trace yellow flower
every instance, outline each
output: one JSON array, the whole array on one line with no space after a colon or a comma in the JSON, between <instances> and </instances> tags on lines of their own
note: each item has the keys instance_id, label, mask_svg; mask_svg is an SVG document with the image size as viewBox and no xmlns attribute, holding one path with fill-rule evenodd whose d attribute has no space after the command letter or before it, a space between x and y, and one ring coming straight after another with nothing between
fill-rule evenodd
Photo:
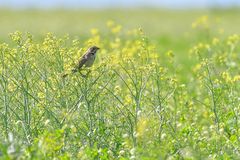
<instances>
[{"instance_id":1,"label":"yellow flower","mask_svg":"<svg viewBox=\"0 0 240 160\"><path fill-rule=\"evenodd\" d=\"M128 30L127 33L128 36L137 35L138 31L137 29L132 29L134 30Z\"/></svg>"},{"instance_id":2,"label":"yellow flower","mask_svg":"<svg viewBox=\"0 0 240 160\"><path fill-rule=\"evenodd\" d=\"M209 20L208 16L204 15L206 16L199 17L201 18L196 19L196 21L192 23L192 28L199 28L197 27L201 28L205 28L205 29L209 28Z\"/></svg>"},{"instance_id":3,"label":"yellow flower","mask_svg":"<svg viewBox=\"0 0 240 160\"><path fill-rule=\"evenodd\" d=\"M205 46L205 49L210 50L210 45L209 44L205 44L204 48Z\"/></svg>"},{"instance_id":4,"label":"yellow flower","mask_svg":"<svg viewBox=\"0 0 240 160\"><path fill-rule=\"evenodd\" d=\"M125 101L124 99L125 103L123 104L127 105L130 105L132 103L132 99L130 95L126 95L125 97Z\"/></svg>"},{"instance_id":5,"label":"yellow flower","mask_svg":"<svg viewBox=\"0 0 240 160\"><path fill-rule=\"evenodd\" d=\"M197 72L201 69L202 65L201 64L197 64L193 69L193 72L197 73L195 72Z\"/></svg>"},{"instance_id":6,"label":"yellow flower","mask_svg":"<svg viewBox=\"0 0 240 160\"><path fill-rule=\"evenodd\" d=\"M10 82L8 86L8 90L11 92L14 92L12 91L16 90L17 86L14 84L16 83Z\"/></svg>"},{"instance_id":7,"label":"yellow flower","mask_svg":"<svg viewBox=\"0 0 240 160\"><path fill-rule=\"evenodd\" d=\"M228 72L224 72L222 73L222 77L227 83L231 82L231 77Z\"/></svg>"},{"instance_id":8,"label":"yellow flower","mask_svg":"<svg viewBox=\"0 0 240 160\"><path fill-rule=\"evenodd\" d=\"M219 39L217 38L213 38L212 43L213 45L217 45L219 43Z\"/></svg>"},{"instance_id":9,"label":"yellow flower","mask_svg":"<svg viewBox=\"0 0 240 160\"><path fill-rule=\"evenodd\" d=\"M147 129L148 125L148 119L145 117L141 117L138 122L137 129L137 134L139 138L144 136L145 133Z\"/></svg>"},{"instance_id":10,"label":"yellow flower","mask_svg":"<svg viewBox=\"0 0 240 160\"><path fill-rule=\"evenodd\" d=\"M176 85L178 81L178 79L174 78L170 78L169 81L171 85Z\"/></svg>"},{"instance_id":11,"label":"yellow flower","mask_svg":"<svg viewBox=\"0 0 240 160\"><path fill-rule=\"evenodd\" d=\"M228 45L230 46L235 45L239 42L240 38L237 34L235 34L230 36L229 35L227 42Z\"/></svg>"},{"instance_id":12,"label":"yellow flower","mask_svg":"<svg viewBox=\"0 0 240 160\"><path fill-rule=\"evenodd\" d=\"M99 32L100 31L96 28L92 28L90 31L92 35L97 35Z\"/></svg>"},{"instance_id":13,"label":"yellow flower","mask_svg":"<svg viewBox=\"0 0 240 160\"><path fill-rule=\"evenodd\" d=\"M43 99L45 96L46 95L42 92L38 92L38 97L41 99Z\"/></svg>"},{"instance_id":14,"label":"yellow flower","mask_svg":"<svg viewBox=\"0 0 240 160\"><path fill-rule=\"evenodd\" d=\"M226 54L224 52L223 54L217 57L217 61L221 64L225 63L226 59Z\"/></svg>"},{"instance_id":15,"label":"yellow flower","mask_svg":"<svg viewBox=\"0 0 240 160\"><path fill-rule=\"evenodd\" d=\"M237 75L233 77L233 82L237 82L240 81L240 75Z\"/></svg>"},{"instance_id":16,"label":"yellow flower","mask_svg":"<svg viewBox=\"0 0 240 160\"><path fill-rule=\"evenodd\" d=\"M172 50L170 50L166 53L168 57L173 58L174 58L174 55Z\"/></svg>"},{"instance_id":17,"label":"yellow flower","mask_svg":"<svg viewBox=\"0 0 240 160\"><path fill-rule=\"evenodd\" d=\"M116 38L114 42L110 43L111 47L114 48L119 48L120 46L121 40L118 38Z\"/></svg>"},{"instance_id":18,"label":"yellow flower","mask_svg":"<svg viewBox=\"0 0 240 160\"><path fill-rule=\"evenodd\" d=\"M122 26L120 25L118 25L116 26L111 29L112 33L116 34L120 32L122 28Z\"/></svg>"},{"instance_id":19,"label":"yellow flower","mask_svg":"<svg viewBox=\"0 0 240 160\"><path fill-rule=\"evenodd\" d=\"M20 31L16 31L16 32L10 34L11 39L19 45L20 45L22 38L22 33Z\"/></svg>"},{"instance_id":20,"label":"yellow flower","mask_svg":"<svg viewBox=\"0 0 240 160\"><path fill-rule=\"evenodd\" d=\"M221 81L219 79L215 79L214 82L215 85L217 85L221 84Z\"/></svg>"},{"instance_id":21,"label":"yellow flower","mask_svg":"<svg viewBox=\"0 0 240 160\"><path fill-rule=\"evenodd\" d=\"M108 22L107 20L107 25L109 28L113 27L115 23L113 22L115 21L110 20Z\"/></svg>"}]
</instances>

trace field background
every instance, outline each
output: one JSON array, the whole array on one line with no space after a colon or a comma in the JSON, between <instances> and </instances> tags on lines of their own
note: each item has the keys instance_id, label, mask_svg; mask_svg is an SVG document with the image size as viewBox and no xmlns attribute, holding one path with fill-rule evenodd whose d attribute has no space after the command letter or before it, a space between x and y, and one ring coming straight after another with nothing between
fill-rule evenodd
<instances>
[{"instance_id":1,"label":"field background","mask_svg":"<svg viewBox=\"0 0 240 160\"><path fill-rule=\"evenodd\" d=\"M26 159L54 159L187 159L237 159L240 155L239 122L240 108L239 104L240 82L239 68L240 14L239 9L174 10L160 9L115 9L74 10L58 9L46 10L33 9L19 10L0 8L0 48L1 52L0 101L1 118L0 129L5 131L0 137L4 143L0 144L0 157L12 159L19 157ZM65 72L71 68L76 60L82 55L89 45L89 41L100 45L101 49L92 72L88 78L84 79L76 74L63 79L59 78ZM120 25L122 30L116 28Z\"/></svg>"},{"instance_id":2,"label":"field background","mask_svg":"<svg viewBox=\"0 0 240 160\"><path fill-rule=\"evenodd\" d=\"M220 36L223 38L228 35L240 33L239 26L240 22L239 15L240 17L240 12L238 8L234 9L198 9L194 10L189 9L187 10L181 9L177 10L161 9L120 9L115 8L111 9L95 9L91 10L83 9L78 10L54 9L47 9L43 10L35 9L16 10L12 9L0 9L0 16L1 21L0 32L1 35L0 42L10 42L9 33L12 33L16 31L20 31L24 33L28 32L33 34L35 40L42 40L47 33L51 32L59 37L62 37L67 34L73 39L76 38L84 41L91 36L90 29L97 28L103 36L107 37L109 33L109 30L106 24L110 20L111 20L122 26L123 31L126 31L134 29L142 28L149 39L157 48L159 52L164 53L171 49L174 52L180 63L186 67L190 67L192 63L192 59L189 60L188 52L190 48L200 41L205 41L205 35L201 35L198 30L192 28L192 23L202 16L207 16L210 30L210 36Z\"/></svg>"},{"instance_id":3,"label":"field background","mask_svg":"<svg viewBox=\"0 0 240 160\"><path fill-rule=\"evenodd\" d=\"M109 20L113 20L124 26L124 29L134 29L138 27L142 27L148 36L153 39L160 38L163 36L167 36L172 38L176 38L186 33L190 32L192 22L201 16L208 15L213 23L213 27L220 27L224 28L226 34L233 33L239 33L238 25L240 21L238 17L240 13L239 9L227 9L223 10L219 9L198 10L175 10L153 9L97 9L89 10L85 9L77 10L51 9L53 10L33 10L35 9L22 10L0 9L1 27L1 41L7 38L9 33L18 30L30 32L36 36L41 36L48 32L53 32L58 35L70 34L72 36L84 37L89 36L89 29L94 28L99 28L102 32L106 32L106 22Z\"/></svg>"}]
</instances>

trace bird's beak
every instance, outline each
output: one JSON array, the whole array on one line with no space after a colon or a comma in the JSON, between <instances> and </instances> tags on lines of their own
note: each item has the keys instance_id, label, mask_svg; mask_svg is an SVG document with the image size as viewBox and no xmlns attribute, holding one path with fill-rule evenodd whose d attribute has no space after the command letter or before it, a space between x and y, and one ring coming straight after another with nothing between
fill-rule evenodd
<instances>
[{"instance_id":1,"label":"bird's beak","mask_svg":"<svg viewBox=\"0 0 240 160\"><path fill-rule=\"evenodd\" d=\"M98 50L101 48L97 47L97 51Z\"/></svg>"}]
</instances>

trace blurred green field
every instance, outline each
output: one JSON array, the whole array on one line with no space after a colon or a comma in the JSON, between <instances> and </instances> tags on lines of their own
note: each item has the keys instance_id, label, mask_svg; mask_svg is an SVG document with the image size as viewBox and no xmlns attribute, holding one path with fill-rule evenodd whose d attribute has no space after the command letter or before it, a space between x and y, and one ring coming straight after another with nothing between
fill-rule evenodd
<instances>
[{"instance_id":1,"label":"blurred green field","mask_svg":"<svg viewBox=\"0 0 240 160\"><path fill-rule=\"evenodd\" d=\"M125 9L89 10L49 10L18 10L0 9L1 26L0 31L1 37L1 41L5 40L10 32L13 32L17 30L30 32L37 37L49 32L53 32L57 35L61 35L68 34L82 38L89 36L89 29L94 28L99 28L102 32L106 32L106 22L109 20L113 20L122 25L127 29L142 27L148 36L154 39L160 38L166 36L170 36L171 38L180 39L182 36L190 31L192 22L197 18L204 15L208 15L213 22L214 22L212 27L220 27L225 29L225 33L240 33L238 25L240 22L239 18L240 12L238 9L221 10L217 9L205 10L180 10L142 9Z\"/></svg>"},{"instance_id":2,"label":"blurred green field","mask_svg":"<svg viewBox=\"0 0 240 160\"><path fill-rule=\"evenodd\" d=\"M204 39L205 35L199 35L197 30L192 29L192 23L201 16L207 15L209 18L210 29L211 35L209 36L220 35L218 33L221 29L223 32L220 36L229 35L235 33L240 33L239 27L240 23L240 11L237 9L230 9L222 10L218 9L200 10L175 10L153 9L116 9L98 10L94 9L67 10L62 9L50 10L36 10L36 9L20 10L0 9L0 16L1 21L0 30L0 42L10 42L9 33L15 32L17 30L23 32L31 32L36 40L41 40L49 31L60 37L67 34L72 38L76 38L84 40L91 36L90 30L93 28L98 28L103 36L108 37L108 29L106 24L110 19L122 26L125 31L138 28L142 28L151 42L155 44L159 52L165 52L169 50L173 51L181 63L183 65L187 66L191 65L192 60L188 60L187 53L190 47L200 40Z\"/></svg>"},{"instance_id":3,"label":"blurred green field","mask_svg":"<svg viewBox=\"0 0 240 160\"><path fill-rule=\"evenodd\" d=\"M65 10L61 9L55 10L18 10L0 9L0 16L1 21L0 32L0 42L9 42L9 34L17 30L24 32L29 32L34 35L34 39L41 39L49 32L51 32L58 36L63 36L68 33L72 38L87 39L90 35L90 29L97 28L107 37L107 27L106 25L107 21L112 20L121 25L122 25L124 30L135 29L141 27L149 38L151 42L155 43L161 51L165 51L171 49L178 52L182 56L187 49L200 39L199 35L196 35L191 26L194 21L201 16L208 15L213 32L218 32L218 30L224 30L224 34L227 35L234 33L240 33L239 27L240 21L239 17L240 15L240 11L236 9L221 10L217 9L205 10L180 10L142 9L128 9L88 10Z\"/></svg>"},{"instance_id":4,"label":"blurred green field","mask_svg":"<svg viewBox=\"0 0 240 160\"><path fill-rule=\"evenodd\" d=\"M217 9L203 10L163 10L146 9L76 10L20 10L0 9L0 131L0 159L100 159L104 160L113 159L125 160L152 159L238 159L240 155L240 71L240 46L240 22L238 9L221 10ZM100 47L96 60L91 68L82 67L81 74L70 72L84 52L92 45L96 45ZM67 77L62 77L67 73Z\"/></svg>"}]
</instances>

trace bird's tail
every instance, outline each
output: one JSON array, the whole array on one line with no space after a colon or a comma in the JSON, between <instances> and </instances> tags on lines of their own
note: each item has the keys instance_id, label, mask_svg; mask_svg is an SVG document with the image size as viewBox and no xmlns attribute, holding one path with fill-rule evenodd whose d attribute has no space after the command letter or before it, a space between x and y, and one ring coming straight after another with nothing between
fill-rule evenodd
<instances>
[{"instance_id":1,"label":"bird's tail","mask_svg":"<svg viewBox=\"0 0 240 160\"><path fill-rule=\"evenodd\" d=\"M75 68L71 70L71 73L66 73L62 75L62 78L65 78L70 74L76 73L78 70Z\"/></svg>"},{"instance_id":2,"label":"bird's tail","mask_svg":"<svg viewBox=\"0 0 240 160\"><path fill-rule=\"evenodd\" d=\"M62 75L62 78L65 78L70 74L66 73Z\"/></svg>"}]
</instances>

